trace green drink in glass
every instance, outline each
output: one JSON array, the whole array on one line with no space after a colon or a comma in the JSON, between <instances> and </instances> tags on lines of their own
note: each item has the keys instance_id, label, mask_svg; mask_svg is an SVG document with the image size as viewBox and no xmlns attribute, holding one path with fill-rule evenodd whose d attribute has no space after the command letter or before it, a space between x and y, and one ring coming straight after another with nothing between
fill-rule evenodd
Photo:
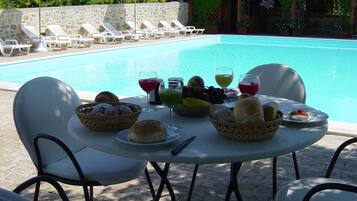
<instances>
[{"instance_id":1,"label":"green drink in glass","mask_svg":"<svg viewBox=\"0 0 357 201\"><path fill-rule=\"evenodd\" d=\"M174 130L176 132L177 132L182 129L181 128L181 127L175 124L174 124L172 112L173 107L179 103L182 98L182 86L181 82L177 81L164 81L160 83L159 91L159 95L162 102L169 107L170 111L170 123L167 128Z\"/></svg>"},{"instance_id":2,"label":"green drink in glass","mask_svg":"<svg viewBox=\"0 0 357 201\"><path fill-rule=\"evenodd\" d=\"M169 107L172 107L176 105L182 98L182 92L174 89L164 89L158 93L162 102Z\"/></svg>"}]
</instances>

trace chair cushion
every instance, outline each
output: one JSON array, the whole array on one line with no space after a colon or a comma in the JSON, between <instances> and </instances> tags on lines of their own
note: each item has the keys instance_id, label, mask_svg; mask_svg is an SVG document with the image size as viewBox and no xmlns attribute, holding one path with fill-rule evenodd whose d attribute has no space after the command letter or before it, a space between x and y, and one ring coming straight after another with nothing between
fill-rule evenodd
<instances>
[{"instance_id":1,"label":"chair cushion","mask_svg":"<svg viewBox=\"0 0 357 201\"><path fill-rule=\"evenodd\" d=\"M328 183L338 183L354 185L352 183L337 179L321 178L311 178L307 179L303 179L294 181L281 188L275 197L275 201L301 201L309 190L315 186L319 184ZM357 193L353 193L337 190L324 190L314 195L310 200L313 201L342 201L357 200Z\"/></svg>"},{"instance_id":2,"label":"chair cushion","mask_svg":"<svg viewBox=\"0 0 357 201\"><path fill-rule=\"evenodd\" d=\"M98 182L103 185L108 185L121 183L129 181L136 178L138 174L142 172L146 166L147 162L145 161L134 160L113 155L102 152L89 148L85 148L74 154L80 166L85 177L89 181L94 181ZM79 180L79 177L70 159L68 157L50 164L44 168L44 172L52 174L63 178L75 180Z\"/></svg>"},{"instance_id":3,"label":"chair cushion","mask_svg":"<svg viewBox=\"0 0 357 201\"><path fill-rule=\"evenodd\" d=\"M5 190L0 188L0 200L3 201L29 201L28 199L24 198L17 194L13 192Z\"/></svg>"}]
</instances>

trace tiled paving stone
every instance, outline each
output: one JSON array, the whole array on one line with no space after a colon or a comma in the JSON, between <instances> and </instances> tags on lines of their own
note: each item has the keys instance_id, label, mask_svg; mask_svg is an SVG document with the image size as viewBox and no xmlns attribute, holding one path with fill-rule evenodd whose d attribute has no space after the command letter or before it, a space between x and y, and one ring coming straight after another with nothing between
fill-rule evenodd
<instances>
[{"instance_id":1,"label":"tiled paving stone","mask_svg":"<svg viewBox=\"0 0 357 201\"><path fill-rule=\"evenodd\" d=\"M0 154L0 188L13 189L19 184L35 175L36 171L25 149L19 139L14 126L12 114L12 104L15 93L11 92L0 91ZM239 183L243 199L249 201L266 201L271 200L271 159L260 160L244 163L239 176ZM302 177L310 177L323 176L333 152L339 144L348 138L340 136L327 135L316 144L298 152L297 153ZM197 201L215 201L224 199L229 173L229 165L225 164L219 164L215 165L202 165L199 170L195 188L193 195L192 200ZM129 201L150 200L151 197L144 177L142 174L138 179L122 184L103 187L95 187L95 200L118 200ZM172 183L177 195L178 200L185 200L188 190L193 169L193 165L177 164L179 165L172 164L169 178ZM354 170L357 165L357 145L352 145L347 152L344 152L333 173L333 177L349 180L357 183L357 171ZM285 155L278 158L278 185L280 186L294 179L294 172L292 162L290 155ZM83 200L83 195L81 187L62 185L71 200ZM40 195L40 200L59 200L57 195L51 187L44 185ZM158 177L150 167L155 187L159 182ZM31 197L33 194L33 188L25 192L26 197ZM163 200L170 200L168 194L165 190Z\"/></svg>"}]
</instances>

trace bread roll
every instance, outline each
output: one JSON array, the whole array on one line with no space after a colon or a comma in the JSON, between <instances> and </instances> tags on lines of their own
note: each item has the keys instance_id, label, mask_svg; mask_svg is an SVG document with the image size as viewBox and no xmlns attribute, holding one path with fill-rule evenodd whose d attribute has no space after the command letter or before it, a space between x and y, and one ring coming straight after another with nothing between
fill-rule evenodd
<instances>
[{"instance_id":1,"label":"bread roll","mask_svg":"<svg viewBox=\"0 0 357 201\"><path fill-rule=\"evenodd\" d=\"M247 119L248 117L251 119L256 119L257 124L262 122L261 120L265 121L264 120L264 116L262 107L260 101L257 97L246 97L248 98L239 99L236 103L234 110L234 115L236 123L241 124L248 121L244 119Z\"/></svg>"},{"instance_id":2,"label":"bread roll","mask_svg":"<svg viewBox=\"0 0 357 201\"><path fill-rule=\"evenodd\" d=\"M275 119L276 117L276 116L278 109L278 104L275 102L270 102L263 105L264 116L264 120L267 121L271 121Z\"/></svg>"},{"instance_id":3,"label":"bread roll","mask_svg":"<svg viewBox=\"0 0 357 201\"><path fill-rule=\"evenodd\" d=\"M235 117L234 119L233 111L227 107L219 104L217 104L212 106L210 112L213 118L222 121L231 122L235 122Z\"/></svg>"},{"instance_id":4,"label":"bread roll","mask_svg":"<svg viewBox=\"0 0 357 201\"><path fill-rule=\"evenodd\" d=\"M108 91L104 91L97 94L97 96L95 98L95 102L98 103L109 103L114 102L112 103L117 103L119 102L119 98L114 94Z\"/></svg>"},{"instance_id":5,"label":"bread roll","mask_svg":"<svg viewBox=\"0 0 357 201\"><path fill-rule=\"evenodd\" d=\"M129 134L128 136L132 141L140 143L151 143L163 141L166 139L166 130L164 126L160 121L152 120L144 120L134 124L129 130Z\"/></svg>"},{"instance_id":6,"label":"bread roll","mask_svg":"<svg viewBox=\"0 0 357 201\"><path fill-rule=\"evenodd\" d=\"M250 97L250 94L246 93L242 93L239 97L239 99L242 99Z\"/></svg>"}]
</instances>

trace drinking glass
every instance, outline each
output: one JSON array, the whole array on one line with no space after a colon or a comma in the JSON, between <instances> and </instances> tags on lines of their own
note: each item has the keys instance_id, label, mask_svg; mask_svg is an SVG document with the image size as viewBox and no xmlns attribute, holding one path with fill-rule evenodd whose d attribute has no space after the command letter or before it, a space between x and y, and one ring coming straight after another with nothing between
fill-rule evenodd
<instances>
[{"instance_id":1,"label":"drinking glass","mask_svg":"<svg viewBox=\"0 0 357 201\"><path fill-rule=\"evenodd\" d=\"M241 74L239 81L239 85L238 87L241 93L247 93L251 95L251 96L255 96L259 90L260 84L260 80L258 75L250 74L243 74L242 76Z\"/></svg>"},{"instance_id":2,"label":"drinking glass","mask_svg":"<svg viewBox=\"0 0 357 201\"><path fill-rule=\"evenodd\" d=\"M182 128L180 126L175 124L173 118L172 111L174 106L178 104L181 101L182 97L182 85L180 81L163 81L160 83L159 90L159 95L162 102L169 107L170 113L170 123L167 128L174 130L174 131L178 131Z\"/></svg>"},{"instance_id":3,"label":"drinking glass","mask_svg":"<svg viewBox=\"0 0 357 201\"><path fill-rule=\"evenodd\" d=\"M233 72L232 68L226 67L217 67L216 70L215 79L217 84L226 91L226 88L232 83L233 79Z\"/></svg>"},{"instance_id":4,"label":"drinking glass","mask_svg":"<svg viewBox=\"0 0 357 201\"><path fill-rule=\"evenodd\" d=\"M146 113L154 111L154 109L150 107L149 96L150 91L154 90L157 84L157 73L154 71L141 71L143 72L139 72L139 84L143 91L144 90L146 92L147 96L147 105L145 109L144 107L142 111Z\"/></svg>"}]
</instances>

